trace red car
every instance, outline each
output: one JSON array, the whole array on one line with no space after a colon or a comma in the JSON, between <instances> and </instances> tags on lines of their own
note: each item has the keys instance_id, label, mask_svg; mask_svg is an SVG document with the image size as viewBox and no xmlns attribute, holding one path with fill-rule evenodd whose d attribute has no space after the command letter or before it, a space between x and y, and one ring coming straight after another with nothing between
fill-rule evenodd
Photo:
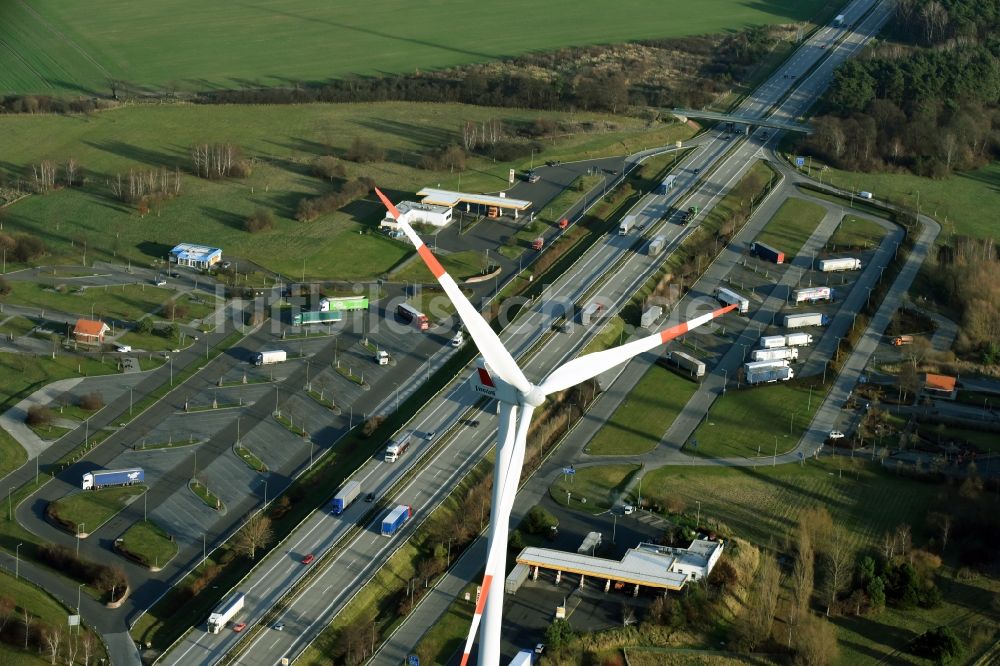
<instances>
[{"instance_id":1,"label":"red car","mask_svg":"<svg viewBox=\"0 0 1000 666\"><path fill-rule=\"evenodd\" d=\"M246 627L247 626L245 622L241 622L234 625L233 630L235 633L239 633L243 631Z\"/></svg>"},{"instance_id":2,"label":"red car","mask_svg":"<svg viewBox=\"0 0 1000 666\"><path fill-rule=\"evenodd\" d=\"M314 554L310 553L309 553L301 560L302 564L307 565L312 563L315 559L315 558Z\"/></svg>"}]
</instances>

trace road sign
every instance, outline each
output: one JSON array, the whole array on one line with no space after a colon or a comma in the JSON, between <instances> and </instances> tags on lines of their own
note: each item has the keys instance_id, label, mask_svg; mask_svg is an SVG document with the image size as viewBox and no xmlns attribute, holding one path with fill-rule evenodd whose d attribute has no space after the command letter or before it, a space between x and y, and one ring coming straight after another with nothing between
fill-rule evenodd
<instances>
[{"instance_id":1,"label":"road sign","mask_svg":"<svg viewBox=\"0 0 1000 666\"><path fill-rule=\"evenodd\" d=\"M78 613L73 615L68 615L68 626L79 626L81 623L81 617Z\"/></svg>"},{"instance_id":2,"label":"road sign","mask_svg":"<svg viewBox=\"0 0 1000 666\"><path fill-rule=\"evenodd\" d=\"M515 170L513 169L509 169L509 184L513 184L515 180Z\"/></svg>"},{"instance_id":3,"label":"road sign","mask_svg":"<svg viewBox=\"0 0 1000 666\"><path fill-rule=\"evenodd\" d=\"M563 474L568 475L574 475L576 470L572 467L564 467L562 471L563 471Z\"/></svg>"},{"instance_id":4,"label":"road sign","mask_svg":"<svg viewBox=\"0 0 1000 666\"><path fill-rule=\"evenodd\" d=\"M407 666L420 666L419 656L415 655L409 655L407 659Z\"/></svg>"},{"instance_id":5,"label":"road sign","mask_svg":"<svg viewBox=\"0 0 1000 666\"><path fill-rule=\"evenodd\" d=\"M795 165L800 168L804 166L805 164L805 158L803 157L796 157L795 160Z\"/></svg>"}]
</instances>

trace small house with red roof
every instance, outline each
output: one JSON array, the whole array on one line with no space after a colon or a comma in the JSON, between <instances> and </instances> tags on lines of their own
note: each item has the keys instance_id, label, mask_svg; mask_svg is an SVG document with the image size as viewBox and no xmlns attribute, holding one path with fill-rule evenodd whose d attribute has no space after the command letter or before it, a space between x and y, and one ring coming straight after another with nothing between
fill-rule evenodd
<instances>
[{"instance_id":1,"label":"small house with red roof","mask_svg":"<svg viewBox=\"0 0 1000 666\"><path fill-rule=\"evenodd\" d=\"M101 321L82 319L78 319L73 330L73 336L74 340L80 343L97 345L103 343L106 334L111 330L109 326Z\"/></svg>"}]
</instances>

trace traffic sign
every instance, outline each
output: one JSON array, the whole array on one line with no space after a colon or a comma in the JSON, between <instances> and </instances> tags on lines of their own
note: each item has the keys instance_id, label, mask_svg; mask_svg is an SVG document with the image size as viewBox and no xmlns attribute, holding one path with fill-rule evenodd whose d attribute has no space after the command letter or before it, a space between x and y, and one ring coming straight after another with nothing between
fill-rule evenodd
<instances>
[{"instance_id":1,"label":"traffic sign","mask_svg":"<svg viewBox=\"0 0 1000 666\"><path fill-rule=\"evenodd\" d=\"M419 666L420 664L419 657L416 655L408 655L407 662L408 666Z\"/></svg>"},{"instance_id":2,"label":"traffic sign","mask_svg":"<svg viewBox=\"0 0 1000 666\"><path fill-rule=\"evenodd\" d=\"M795 165L800 168L804 166L806 161L804 157L795 157Z\"/></svg>"},{"instance_id":3,"label":"traffic sign","mask_svg":"<svg viewBox=\"0 0 1000 666\"><path fill-rule=\"evenodd\" d=\"M562 471L563 471L563 474L568 475L574 475L575 473L575 468L571 467L564 467Z\"/></svg>"}]
</instances>

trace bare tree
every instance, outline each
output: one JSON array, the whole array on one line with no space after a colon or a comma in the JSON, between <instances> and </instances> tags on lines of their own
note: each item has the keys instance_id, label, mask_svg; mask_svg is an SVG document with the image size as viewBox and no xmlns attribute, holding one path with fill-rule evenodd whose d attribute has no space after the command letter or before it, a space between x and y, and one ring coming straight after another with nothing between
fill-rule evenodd
<instances>
[{"instance_id":1,"label":"bare tree","mask_svg":"<svg viewBox=\"0 0 1000 666\"><path fill-rule=\"evenodd\" d=\"M748 651L753 651L770 638L780 589L780 570L774 554L766 553L762 558L749 592L742 624L742 640Z\"/></svg>"},{"instance_id":2,"label":"bare tree","mask_svg":"<svg viewBox=\"0 0 1000 666\"><path fill-rule=\"evenodd\" d=\"M826 666L834 661L837 655L838 649L835 629L831 623L823 618L811 615L807 615L803 620L802 625L797 634L795 645L796 652L795 663L804 666Z\"/></svg>"},{"instance_id":3,"label":"bare tree","mask_svg":"<svg viewBox=\"0 0 1000 666\"><path fill-rule=\"evenodd\" d=\"M270 518L258 512L249 519L237 534L235 544L237 551L248 556L251 560L255 559L256 550L267 546L273 539L273 531Z\"/></svg>"},{"instance_id":4,"label":"bare tree","mask_svg":"<svg viewBox=\"0 0 1000 666\"><path fill-rule=\"evenodd\" d=\"M815 555L809 531L800 523L797 539L797 555L791 577L793 597L791 601L789 612L789 645L791 642L792 628L796 626L808 612L814 587L814 563Z\"/></svg>"},{"instance_id":5,"label":"bare tree","mask_svg":"<svg viewBox=\"0 0 1000 666\"><path fill-rule=\"evenodd\" d=\"M71 157L66 162L64 166L64 173L66 184L71 187L77 184L77 180L79 176L79 164L76 159Z\"/></svg>"},{"instance_id":6,"label":"bare tree","mask_svg":"<svg viewBox=\"0 0 1000 666\"><path fill-rule=\"evenodd\" d=\"M829 616L835 602L849 581L853 555L853 551L842 529L837 527L833 532L823 558L824 582L824 594L826 598L826 615Z\"/></svg>"},{"instance_id":7,"label":"bare tree","mask_svg":"<svg viewBox=\"0 0 1000 666\"><path fill-rule=\"evenodd\" d=\"M33 617L30 613L27 608L23 608L24 624L24 649L27 650L28 648L28 642L30 634L30 628Z\"/></svg>"},{"instance_id":8,"label":"bare tree","mask_svg":"<svg viewBox=\"0 0 1000 666\"><path fill-rule=\"evenodd\" d=\"M83 653L84 666L89 666L89 662L93 653L94 647L94 639L89 631L84 633L81 641Z\"/></svg>"},{"instance_id":9,"label":"bare tree","mask_svg":"<svg viewBox=\"0 0 1000 666\"><path fill-rule=\"evenodd\" d=\"M55 664L59 655L59 650L62 639L62 632L61 627L57 626L47 626L42 629L42 634L45 645L49 653L50 659L50 664Z\"/></svg>"},{"instance_id":10,"label":"bare tree","mask_svg":"<svg viewBox=\"0 0 1000 666\"><path fill-rule=\"evenodd\" d=\"M98 580L98 587L110 594L111 601L118 601L118 592L127 587L128 582L125 572L121 567L116 565L103 568Z\"/></svg>"},{"instance_id":11,"label":"bare tree","mask_svg":"<svg viewBox=\"0 0 1000 666\"><path fill-rule=\"evenodd\" d=\"M76 662L80 647L79 635L74 633L70 630L67 634L65 655L66 657L66 666L73 666Z\"/></svg>"},{"instance_id":12,"label":"bare tree","mask_svg":"<svg viewBox=\"0 0 1000 666\"><path fill-rule=\"evenodd\" d=\"M14 614L16 610L16 603L14 599L8 596L0 596L0 632L1 632Z\"/></svg>"},{"instance_id":13,"label":"bare tree","mask_svg":"<svg viewBox=\"0 0 1000 666\"><path fill-rule=\"evenodd\" d=\"M627 627L636 624L636 616L633 607L627 604L622 604L622 618L623 626Z\"/></svg>"}]
</instances>

